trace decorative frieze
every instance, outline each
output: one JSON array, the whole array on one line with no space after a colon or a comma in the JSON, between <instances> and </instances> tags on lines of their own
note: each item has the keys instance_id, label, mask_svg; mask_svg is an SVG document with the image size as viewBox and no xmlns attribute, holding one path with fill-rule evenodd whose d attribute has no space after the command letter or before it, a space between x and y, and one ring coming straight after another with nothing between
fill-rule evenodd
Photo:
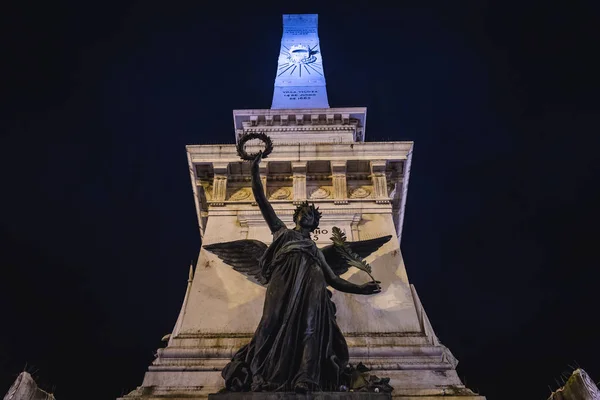
<instances>
[{"instance_id":1,"label":"decorative frieze","mask_svg":"<svg viewBox=\"0 0 600 400\"><path fill-rule=\"evenodd\" d=\"M358 186L360 187L351 188L349 191L348 197L351 199L364 199L369 198L372 194L371 188L366 186Z\"/></svg>"},{"instance_id":2,"label":"decorative frieze","mask_svg":"<svg viewBox=\"0 0 600 400\"><path fill-rule=\"evenodd\" d=\"M237 190L229 197L228 201L239 201L248 200L252 194L250 188L241 188Z\"/></svg>"},{"instance_id":3,"label":"decorative frieze","mask_svg":"<svg viewBox=\"0 0 600 400\"><path fill-rule=\"evenodd\" d=\"M318 199L318 200L331 198L331 192L330 188L322 186L318 186L320 187L316 187L311 190L309 198L312 199Z\"/></svg>"},{"instance_id":4,"label":"decorative frieze","mask_svg":"<svg viewBox=\"0 0 600 400\"><path fill-rule=\"evenodd\" d=\"M281 187L277 188L273 188L270 192L268 198L271 200L287 200L292 198L292 192L293 188L284 187Z\"/></svg>"},{"instance_id":5,"label":"decorative frieze","mask_svg":"<svg viewBox=\"0 0 600 400\"><path fill-rule=\"evenodd\" d=\"M412 142L397 142L385 143L381 142L359 143L317 143L304 141L300 144L291 140L287 141L283 140L278 142L273 153L268 158L269 163L273 162L308 161L355 160L366 161L367 163L371 160L403 161L412 147ZM209 163L213 160L221 162L240 162L234 144L226 145L210 145L205 147L195 146L187 146L192 165ZM296 138L301 139L312 134L309 132L301 132ZM363 171L353 171L347 170L348 174L358 172L363 173ZM251 151L258 150L258 146L249 150ZM368 167L365 173L370 172Z\"/></svg>"},{"instance_id":6,"label":"decorative frieze","mask_svg":"<svg viewBox=\"0 0 600 400\"><path fill-rule=\"evenodd\" d=\"M332 199L335 204L348 204L349 200L370 200L383 205L392 201L398 202L401 198L403 174L397 169L400 164L380 159L366 160L368 171L363 172L353 164L357 161L335 160L328 161L320 160L294 161L288 163L277 161L271 162L265 161L261 163L259 172L265 193L268 198L275 200L292 200L296 203L307 199L320 200ZM249 185L250 177L247 170L240 169L239 163L231 163L223 161L203 162L210 167L210 176L196 180L196 185L203 189L199 197L204 197L204 202L214 206L224 205L227 201L254 201ZM248 188L249 196L243 189Z\"/></svg>"},{"instance_id":7,"label":"decorative frieze","mask_svg":"<svg viewBox=\"0 0 600 400\"><path fill-rule=\"evenodd\" d=\"M259 125L261 126L251 125L246 126L242 133L251 133L264 132L268 134L274 134L282 132L318 132L341 131L353 131L357 129L354 125L350 124L349 125L327 126L326 125L320 126L304 126L300 121L296 126L284 127L275 126Z\"/></svg>"}]
</instances>

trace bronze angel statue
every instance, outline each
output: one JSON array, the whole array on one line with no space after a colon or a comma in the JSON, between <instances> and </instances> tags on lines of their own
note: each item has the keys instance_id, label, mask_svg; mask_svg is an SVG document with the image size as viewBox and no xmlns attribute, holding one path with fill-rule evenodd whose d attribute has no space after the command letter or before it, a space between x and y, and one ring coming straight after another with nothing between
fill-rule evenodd
<instances>
[{"instance_id":1,"label":"bronze angel statue","mask_svg":"<svg viewBox=\"0 0 600 400\"><path fill-rule=\"evenodd\" d=\"M340 387L340 378L349 361L349 356L347 344L336 322L336 311L328 286L343 292L365 295L372 295L381 292L380 281L372 281L359 286L338 276L348 270L348 261L337 252L333 245L319 249L309 235L318 227L321 214L315 206L306 202L298 206L293 216L295 227L290 229L279 219L265 196L259 173L259 164L263 156L260 151L253 159L251 168L252 188L256 201L273 236L273 241L269 246L257 240L240 240L203 246L236 270L247 275L260 284L267 285L262 318L250 342L239 350L222 372L226 391L294 391L300 393L315 391L338 391ZM391 236L347 243L354 254L364 258L389 240Z\"/></svg>"}]
</instances>

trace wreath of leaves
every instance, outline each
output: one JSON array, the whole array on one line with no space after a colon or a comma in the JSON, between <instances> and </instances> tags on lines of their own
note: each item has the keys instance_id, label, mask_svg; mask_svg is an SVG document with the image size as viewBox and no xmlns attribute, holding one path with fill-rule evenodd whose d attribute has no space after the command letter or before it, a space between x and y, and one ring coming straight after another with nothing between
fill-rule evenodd
<instances>
[{"instance_id":1,"label":"wreath of leaves","mask_svg":"<svg viewBox=\"0 0 600 400\"><path fill-rule=\"evenodd\" d=\"M243 160L250 161L254 160L258 153L248 154L245 150L245 145L249 140L258 139L265 143L265 148L262 152L262 158L266 158L272 152L273 148L273 144L271 138L263 132L258 133L249 133L242 136L238 141L237 146L236 144L237 153Z\"/></svg>"}]
</instances>

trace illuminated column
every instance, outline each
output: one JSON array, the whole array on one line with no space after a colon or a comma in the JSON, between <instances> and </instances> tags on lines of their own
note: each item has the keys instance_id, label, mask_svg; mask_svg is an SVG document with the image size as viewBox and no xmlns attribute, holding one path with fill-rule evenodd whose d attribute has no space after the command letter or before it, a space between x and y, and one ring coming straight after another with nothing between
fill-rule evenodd
<instances>
[{"instance_id":1,"label":"illuminated column","mask_svg":"<svg viewBox=\"0 0 600 400\"><path fill-rule=\"evenodd\" d=\"M346 160L340 161L331 161L332 181L333 185L334 197L334 204L348 204L347 195L346 168Z\"/></svg>"},{"instance_id":2,"label":"illuminated column","mask_svg":"<svg viewBox=\"0 0 600 400\"><path fill-rule=\"evenodd\" d=\"M371 174L373 188L374 198L379 199L388 198L387 190L386 175L385 176L386 168L386 160L375 160L370 162Z\"/></svg>"},{"instance_id":3,"label":"illuminated column","mask_svg":"<svg viewBox=\"0 0 600 400\"><path fill-rule=\"evenodd\" d=\"M306 191L306 183L307 161L302 161L298 162L294 161L292 162L293 182L293 197L294 203L298 203L307 199Z\"/></svg>"},{"instance_id":4,"label":"illuminated column","mask_svg":"<svg viewBox=\"0 0 600 400\"><path fill-rule=\"evenodd\" d=\"M218 163L214 162L213 165L214 174L213 183L213 194L212 205L223 205L226 198L227 187L228 169L228 163Z\"/></svg>"}]
</instances>

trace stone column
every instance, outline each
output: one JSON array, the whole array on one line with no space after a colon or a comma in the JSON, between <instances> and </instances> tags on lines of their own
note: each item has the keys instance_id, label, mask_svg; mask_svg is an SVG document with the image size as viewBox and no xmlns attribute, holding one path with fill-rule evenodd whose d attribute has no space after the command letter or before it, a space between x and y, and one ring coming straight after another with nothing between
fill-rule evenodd
<instances>
[{"instance_id":1,"label":"stone column","mask_svg":"<svg viewBox=\"0 0 600 400\"><path fill-rule=\"evenodd\" d=\"M346 160L340 161L331 161L332 180L334 195L334 204L348 204L347 195L346 168Z\"/></svg>"},{"instance_id":2,"label":"stone column","mask_svg":"<svg viewBox=\"0 0 600 400\"><path fill-rule=\"evenodd\" d=\"M227 189L228 167L228 163L224 162L214 162L213 165L214 174L213 183L213 192L212 201L211 205L216 206L224 205L224 202L226 198Z\"/></svg>"},{"instance_id":3,"label":"stone column","mask_svg":"<svg viewBox=\"0 0 600 400\"><path fill-rule=\"evenodd\" d=\"M292 161L293 185L293 200L294 204L296 204L306 200L307 196L306 189L306 183L307 161Z\"/></svg>"},{"instance_id":4,"label":"stone column","mask_svg":"<svg viewBox=\"0 0 600 400\"><path fill-rule=\"evenodd\" d=\"M386 176L386 160L374 160L370 162L371 176L373 187L373 195L375 199L388 199L387 187Z\"/></svg>"}]
</instances>

